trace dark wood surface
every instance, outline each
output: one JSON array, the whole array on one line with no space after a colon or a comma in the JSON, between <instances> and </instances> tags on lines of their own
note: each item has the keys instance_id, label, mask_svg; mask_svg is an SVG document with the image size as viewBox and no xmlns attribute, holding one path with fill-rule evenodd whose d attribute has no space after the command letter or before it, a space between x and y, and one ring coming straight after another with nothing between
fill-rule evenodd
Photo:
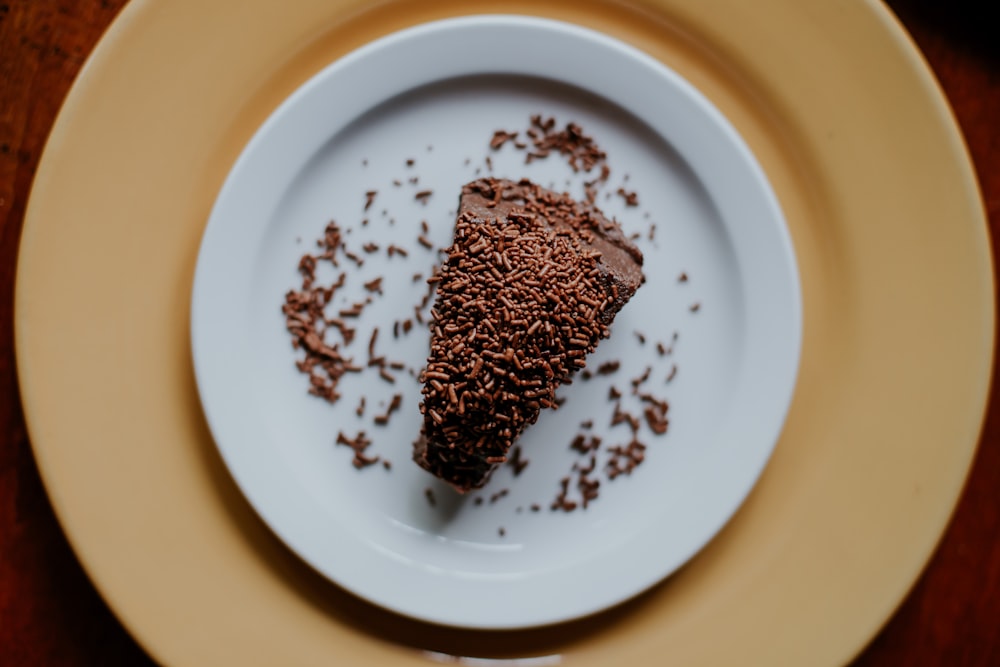
<instances>
[{"instance_id":1,"label":"dark wood surface","mask_svg":"<svg viewBox=\"0 0 1000 667\"><path fill-rule=\"evenodd\" d=\"M106 607L76 560L58 524L41 483L26 432L19 397L12 338L13 287L19 237L32 177L57 111L81 65L126 0L13 0L0 3L0 665L143 665L152 663ZM910 665L1000 666L1000 398L993 398L972 473L955 515L930 565L895 615L855 663L858 667ZM918 44L942 85L963 131L979 177L996 253L1000 208L1000 35L985 3L894 0L889 3Z\"/></svg>"}]
</instances>

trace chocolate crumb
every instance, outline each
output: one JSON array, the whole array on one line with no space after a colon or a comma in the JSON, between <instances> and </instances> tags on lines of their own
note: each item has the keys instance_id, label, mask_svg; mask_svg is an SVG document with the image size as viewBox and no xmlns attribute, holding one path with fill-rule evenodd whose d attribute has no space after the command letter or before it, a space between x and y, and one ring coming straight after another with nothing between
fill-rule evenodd
<instances>
[{"instance_id":1,"label":"chocolate crumb","mask_svg":"<svg viewBox=\"0 0 1000 667\"><path fill-rule=\"evenodd\" d=\"M388 424L392 413L398 410L402 403L403 394L394 394L391 399L390 403L387 407L385 413L374 417L374 422L379 425L384 425Z\"/></svg>"},{"instance_id":2,"label":"chocolate crumb","mask_svg":"<svg viewBox=\"0 0 1000 667\"><path fill-rule=\"evenodd\" d=\"M652 366L647 366L643 374L631 380L632 390L633 395L637 394L639 386L646 382L649 378L652 371Z\"/></svg>"},{"instance_id":3,"label":"chocolate crumb","mask_svg":"<svg viewBox=\"0 0 1000 667\"><path fill-rule=\"evenodd\" d=\"M577 507L577 503L567 499L569 490L570 478L565 477L560 480L560 490L550 507L552 511L561 510L565 512L573 512Z\"/></svg>"},{"instance_id":4,"label":"chocolate crumb","mask_svg":"<svg viewBox=\"0 0 1000 667\"><path fill-rule=\"evenodd\" d=\"M499 500L509 495L509 489L504 488L490 496L490 503L493 504Z\"/></svg>"},{"instance_id":5,"label":"chocolate crumb","mask_svg":"<svg viewBox=\"0 0 1000 667\"><path fill-rule=\"evenodd\" d=\"M595 455L591 455L589 462L586 466L581 466L575 462L573 465L573 469L579 472L581 476L586 476L593 472L596 466L596 460L597 460Z\"/></svg>"},{"instance_id":6,"label":"chocolate crumb","mask_svg":"<svg viewBox=\"0 0 1000 667\"><path fill-rule=\"evenodd\" d=\"M536 512L540 511L541 508L539 504L535 503L534 503L530 505L530 509L532 512Z\"/></svg>"},{"instance_id":7,"label":"chocolate crumb","mask_svg":"<svg viewBox=\"0 0 1000 667\"><path fill-rule=\"evenodd\" d=\"M595 479L591 479L586 476L596 465L596 458L592 457L591 464L587 473L581 472L577 481L577 487L581 494L583 510L587 509L589 503L597 499L599 494L600 481Z\"/></svg>"},{"instance_id":8,"label":"chocolate crumb","mask_svg":"<svg viewBox=\"0 0 1000 667\"><path fill-rule=\"evenodd\" d=\"M666 378L666 382L669 383L674 380L677 374L678 368L676 364L673 364Z\"/></svg>"},{"instance_id":9,"label":"chocolate crumb","mask_svg":"<svg viewBox=\"0 0 1000 667\"><path fill-rule=\"evenodd\" d=\"M339 317L344 318L349 318L358 317L362 314L365 304L361 302L352 304L351 308L339 310Z\"/></svg>"},{"instance_id":10,"label":"chocolate crumb","mask_svg":"<svg viewBox=\"0 0 1000 667\"><path fill-rule=\"evenodd\" d=\"M415 160L412 158L410 158L405 161L405 163L407 167L411 167L415 164Z\"/></svg>"},{"instance_id":11,"label":"chocolate crumb","mask_svg":"<svg viewBox=\"0 0 1000 667\"><path fill-rule=\"evenodd\" d=\"M483 504L483 499L481 496L477 496L474 500L474 505L478 506Z\"/></svg>"},{"instance_id":12,"label":"chocolate crumb","mask_svg":"<svg viewBox=\"0 0 1000 667\"><path fill-rule=\"evenodd\" d=\"M513 473L514 477L518 477L529 464L529 460L523 458L522 448L518 445L513 448L512 454L507 463L513 468Z\"/></svg>"},{"instance_id":13,"label":"chocolate crumb","mask_svg":"<svg viewBox=\"0 0 1000 667\"><path fill-rule=\"evenodd\" d=\"M382 464L384 469L388 471L391 470L392 466L391 462L387 459L383 459Z\"/></svg>"},{"instance_id":14,"label":"chocolate crumb","mask_svg":"<svg viewBox=\"0 0 1000 667\"><path fill-rule=\"evenodd\" d=\"M637 331L636 330L635 335L641 345L644 345L646 342L646 336L641 332Z\"/></svg>"},{"instance_id":15,"label":"chocolate crumb","mask_svg":"<svg viewBox=\"0 0 1000 667\"><path fill-rule=\"evenodd\" d=\"M414 198L422 203L426 203L426 201L433 193L433 191L428 189L429 190L422 190L417 192L414 196Z\"/></svg>"},{"instance_id":16,"label":"chocolate crumb","mask_svg":"<svg viewBox=\"0 0 1000 667\"><path fill-rule=\"evenodd\" d=\"M623 198L627 207L635 207L639 205L637 192L631 191L627 191L621 187L615 192Z\"/></svg>"},{"instance_id":17,"label":"chocolate crumb","mask_svg":"<svg viewBox=\"0 0 1000 667\"><path fill-rule=\"evenodd\" d=\"M426 487L424 491L424 495L428 503L432 507L436 507L436 498L434 493L431 487Z\"/></svg>"},{"instance_id":18,"label":"chocolate crumb","mask_svg":"<svg viewBox=\"0 0 1000 667\"><path fill-rule=\"evenodd\" d=\"M597 436L592 436L588 437L582 434L578 434L570 443L570 449L582 454L590 453L599 449L602 442L601 438Z\"/></svg>"},{"instance_id":19,"label":"chocolate crumb","mask_svg":"<svg viewBox=\"0 0 1000 667\"><path fill-rule=\"evenodd\" d=\"M681 272L679 276L678 277L678 282L683 283L684 283L688 282L689 278L686 272Z\"/></svg>"},{"instance_id":20,"label":"chocolate crumb","mask_svg":"<svg viewBox=\"0 0 1000 667\"><path fill-rule=\"evenodd\" d=\"M355 412L358 417L362 417L364 413L366 404L366 396L361 396L360 400Z\"/></svg>"},{"instance_id":21,"label":"chocolate crumb","mask_svg":"<svg viewBox=\"0 0 1000 667\"><path fill-rule=\"evenodd\" d=\"M661 435L667 432L669 421L653 407L645 408L644 415L650 428L656 435Z\"/></svg>"},{"instance_id":22,"label":"chocolate crumb","mask_svg":"<svg viewBox=\"0 0 1000 667\"><path fill-rule=\"evenodd\" d=\"M354 457L352 461L353 466L359 470L377 463L380 461L380 457L367 457L364 453L368 446L372 444L371 440L366 437L365 431L360 431L352 438L348 437L340 430L335 441L337 445L343 445L352 449L354 453Z\"/></svg>"},{"instance_id":23,"label":"chocolate crumb","mask_svg":"<svg viewBox=\"0 0 1000 667\"><path fill-rule=\"evenodd\" d=\"M342 250L340 229L333 220L324 229L324 237L316 243L325 250L317 255L306 254L301 257L298 268L302 278L301 289L287 291L282 309L293 348L302 351L303 356L295 362L298 370L309 377L309 393L332 403L340 398L337 388L340 379L345 373L357 370L351 359L343 356L337 343L327 342L327 332L332 328L340 333L343 344L349 345L355 332L338 319L326 320L323 311L346 281L346 274L342 272L335 282L326 287L315 284L318 263L325 260L337 266L336 253Z\"/></svg>"},{"instance_id":24,"label":"chocolate crumb","mask_svg":"<svg viewBox=\"0 0 1000 667\"><path fill-rule=\"evenodd\" d=\"M644 411L644 415L650 428L655 434L660 435L666 433L669 422L667 418L667 413L669 409L669 404L666 400L657 398L647 393L639 394L640 399L649 406Z\"/></svg>"},{"instance_id":25,"label":"chocolate crumb","mask_svg":"<svg viewBox=\"0 0 1000 667\"><path fill-rule=\"evenodd\" d=\"M490 141L490 148L494 150L498 150L508 141L512 141L517 138L518 134L516 131L512 133L502 130L496 130L494 133Z\"/></svg>"},{"instance_id":26,"label":"chocolate crumb","mask_svg":"<svg viewBox=\"0 0 1000 667\"><path fill-rule=\"evenodd\" d=\"M622 423L627 424L634 435L639 430L640 424L639 419L627 411L622 410L620 402L615 405L610 424L612 427Z\"/></svg>"},{"instance_id":27,"label":"chocolate crumb","mask_svg":"<svg viewBox=\"0 0 1000 667\"><path fill-rule=\"evenodd\" d=\"M364 207L365 211L369 210L374 202L377 195L377 190L370 190L365 193L366 201Z\"/></svg>"},{"instance_id":28,"label":"chocolate crumb","mask_svg":"<svg viewBox=\"0 0 1000 667\"><path fill-rule=\"evenodd\" d=\"M498 528L498 533L500 537L504 537L506 535L506 531L504 527L502 527L502 526Z\"/></svg>"},{"instance_id":29,"label":"chocolate crumb","mask_svg":"<svg viewBox=\"0 0 1000 667\"><path fill-rule=\"evenodd\" d=\"M637 440L633 439L625 446L617 445L608 449L611 455L605 466L605 472L609 479L613 480L623 474L628 475L645 460L645 454L646 446Z\"/></svg>"},{"instance_id":30,"label":"chocolate crumb","mask_svg":"<svg viewBox=\"0 0 1000 667\"><path fill-rule=\"evenodd\" d=\"M363 284L364 288L368 291L380 294L383 294L383 290L382 285L383 279L381 276Z\"/></svg>"},{"instance_id":31,"label":"chocolate crumb","mask_svg":"<svg viewBox=\"0 0 1000 667\"><path fill-rule=\"evenodd\" d=\"M595 167L600 167L600 176L594 181L590 181L584 188L589 191L586 199L593 204L595 192L594 185L606 182L610 174L610 169L606 162L606 155L591 137L587 136L578 124L570 122L561 130L555 131L556 121L552 117L544 118L540 115L533 115L530 119L531 127L525 132L532 144L532 150L526 154L525 162L530 163L535 160L546 158L551 152L556 152L565 157L573 172L589 172Z\"/></svg>"},{"instance_id":32,"label":"chocolate crumb","mask_svg":"<svg viewBox=\"0 0 1000 667\"><path fill-rule=\"evenodd\" d=\"M599 365L595 372L598 375L608 375L617 371L620 367L620 361L616 360L610 360Z\"/></svg>"},{"instance_id":33,"label":"chocolate crumb","mask_svg":"<svg viewBox=\"0 0 1000 667\"><path fill-rule=\"evenodd\" d=\"M699 311L702 305L698 302L694 302L689 308L690 312L694 313Z\"/></svg>"}]
</instances>

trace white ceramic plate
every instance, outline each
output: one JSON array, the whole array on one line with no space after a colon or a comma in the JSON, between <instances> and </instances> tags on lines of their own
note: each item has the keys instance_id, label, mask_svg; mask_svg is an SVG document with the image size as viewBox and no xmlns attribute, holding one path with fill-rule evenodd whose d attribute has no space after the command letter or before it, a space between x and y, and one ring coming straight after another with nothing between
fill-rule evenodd
<instances>
[{"instance_id":1,"label":"white ceramic plate","mask_svg":"<svg viewBox=\"0 0 1000 667\"><path fill-rule=\"evenodd\" d=\"M553 21L507 16L478 16L423 25L372 43L333 64L292 95L259 130L233 168L211 214L197 263L192 310L193 357L203 408L220 451L235 480L265 522L298 555L329 578L373 603L427 621L472 628L517 628L569 620L621 602L665 578L707 543L738 508L765 466L782 426L795 383L801 338L801 305L794 254L776 199L754 158L729 124L692 86L651 58L601 34ZM480 175L526 177L578 196L594 174L576 173L557 155L525 165L525 153L508 144L496 152L487 145L496 129L525 130L533 113L580 125L606 151L611 172L597 203L639 239L648 281L620 314L588 366L619 360L620 370L566 386L562 409L544 414L520 441L529 466L518 476L506 465L482 491L461 498L409 461L420 423L418 373L425 360L428 336L424 326L393 338L393 322L410 319L421 296L438 255L417 243L422 220L435 247L449 243L460 185ZM364 364L372 328L379 327L378 353L406 364L390 385L372 369L345 377L334 405L309 395L279 309L286 292L301 285L296 267L332 218L344 230L347 246L365 259L362 268L346 261L347 278L333 309L366 298L363 283L381 275L384 289L356 322L357 338L345 350ZM644 423L637 437L647 446L644 462L630 474L610 481L602 472L610 446L631 440L627 426L611 426L610 385L622 390L624 410L642 413L629 381L651 370L642 390L670 402L669 431L657 437ZM598 499L571 512L550 509L562 478L590 460L568 447L579 432L602 437L594 478L602 480ZM350 449L333 444L338 432L354 436L361 429L374 441L366 453L390 460L393 467L352 468ZM402 407L384 427L371 421L397 393ZM626 206L618 187L638 193L638 206ZM404 247L408 255L387 256L388 243ZM319 278L329 283L338 272L325 267ZM363 417L354 412L362 395L368 404ZM422 203L413 196L426 188L434 193ZM369 241L380 248L369 255L360 249ZM378 191L368 211L365 192Z\"/></svg>"}]
</instances>

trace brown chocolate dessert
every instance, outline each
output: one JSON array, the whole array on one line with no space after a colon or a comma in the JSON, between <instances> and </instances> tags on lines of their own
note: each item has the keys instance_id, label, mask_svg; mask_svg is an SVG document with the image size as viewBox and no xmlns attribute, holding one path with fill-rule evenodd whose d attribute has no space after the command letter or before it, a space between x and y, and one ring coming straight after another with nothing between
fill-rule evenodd
<instances>
[{"instance_id":1,"label":"brown chocolate dessert","mask_svg":"<svg viewBox=\"0 0 1000 667\"><path fill-rule=\"evenodd\" d=\"M542 408L556 406L555 390L585 364L585 358L608 333L610 323L644 280L641 251L625 237L617 223L606 218L597 208L522 180L481 179L463 186L452 246L447 249L447 259L436 276L437 294L431 316L431 350L422 378L424 428L414 447L414 461L462 492L483 486L494 469L507 460L508 450L526 427L536 421Z\"/></svg>"}]
</instances>

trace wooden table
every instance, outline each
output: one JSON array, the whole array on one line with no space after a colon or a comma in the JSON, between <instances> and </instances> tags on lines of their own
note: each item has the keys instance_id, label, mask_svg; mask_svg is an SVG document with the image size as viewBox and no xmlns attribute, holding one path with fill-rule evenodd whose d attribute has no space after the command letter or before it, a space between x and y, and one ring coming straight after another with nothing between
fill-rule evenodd
<instances>
[{"instance_id":1,"label":"wooden table","mask_svg":"<svg viewBox=\"0 0 1000 667\"><path fill-rule=\"evenodd\" d=\"M18 243L30 184L55 116L81 64L126 0L0 0L0 396L0 590L0 665L143 665L152 663L112 615L82 571L55 518L36 468L21 411L12 338L13 290ZM929 566L895 616L854 664L860 667L911 665L986 666L1000 663L1000 397L993 397L973 471L953 520ZM1000 41L988 19L969 2L938 3L931 0L892 0L889 4L909 30L938 77L964 133L980 182L996 249L1000 219Z\"/></svg>"}]
</instances>

